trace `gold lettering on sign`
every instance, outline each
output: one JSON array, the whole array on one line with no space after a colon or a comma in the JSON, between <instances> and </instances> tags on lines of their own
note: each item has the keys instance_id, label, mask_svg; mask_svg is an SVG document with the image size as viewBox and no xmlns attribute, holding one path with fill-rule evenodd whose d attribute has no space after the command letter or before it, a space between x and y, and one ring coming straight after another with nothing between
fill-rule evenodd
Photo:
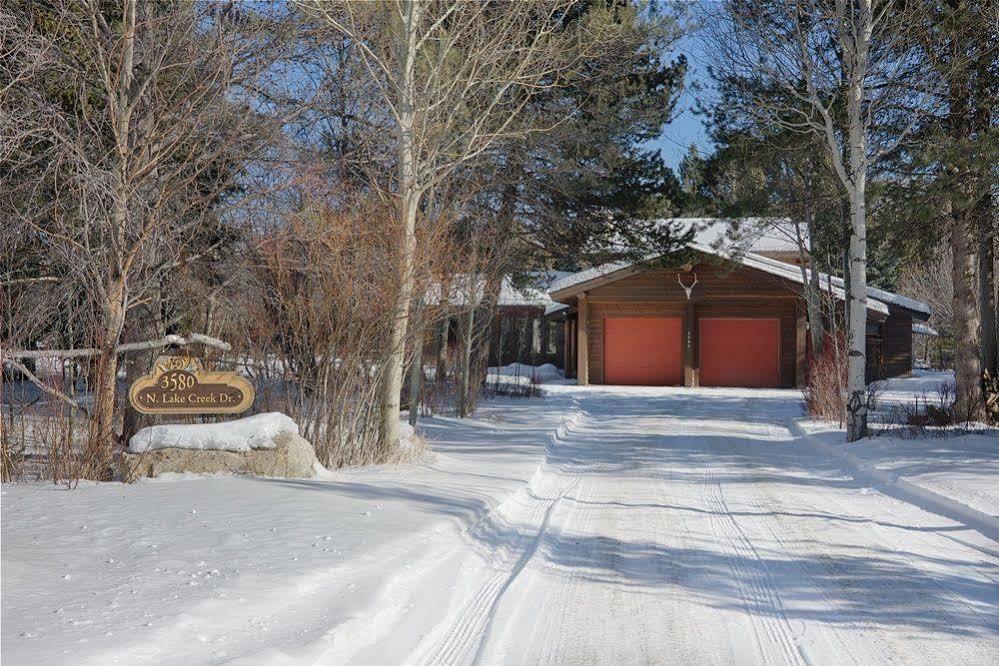
<instances>
[{"instance_id":1,"label":"gold lettering on sign","mask_svg":"<svg viewBox=\"0 0 999 666\"><path fill-rule=\"evenodd\" d=\"M137 411L147 414L232 414L244 412L252 405L255 395L254 388L247 379L233 372L215 372L205 371L199 358L187 356L161 356L157 360L151 372L135 381L129 391L130 402Z\"/></svg>"}]
</instances>

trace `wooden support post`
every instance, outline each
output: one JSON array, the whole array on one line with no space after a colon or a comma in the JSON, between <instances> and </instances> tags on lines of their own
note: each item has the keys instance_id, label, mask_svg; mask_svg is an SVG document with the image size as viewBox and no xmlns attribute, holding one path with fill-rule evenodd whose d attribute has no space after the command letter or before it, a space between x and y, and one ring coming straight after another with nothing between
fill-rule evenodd
<instances>
[{"instance_id":1,"label":"wooden support post","mask_svg":"<svg viewBox=\"0 0 999 666\"><path fill-rule=\"evenodd\" d=\"M795 370L795 386L798 388L804 388L807 378L807 320L805 308L799 300L796 305Z\"/></svg>"},{"instance_id":2,"label":"wooden support post","mask_svg":"<svg viewBox=\"0 0 999 666\"><path fill-rule=\"evenodd\" d=\"M571 369L572 349L571 344L571 328L570 321L567 316L563 324L563 363L564 375L567 378L572 376Z\"/></svg>"},{"instance_id":3,"label":"wooden support post","mask_svg":"<svg viewBox=\"0 0 999 666\"><path fill-rule=\"evenodd\" d=\"M684 368L683 377L684 387L695 387L699 385L697 362L697 323L695 302L688 300L685 313L683 331L683 364Z\"/></svg>"},{"instance_id":4,"label":"wooden support post","mask_svg":"<svg viewBox=\"0 0 999 666\"><path fill-rule=\"evenodd\" d=\"M588 345L588 328L589 318L587 292L581 292L577 297L578 320L577 321L577 385L585 385L589 384L588 363L589 350Z\"/></svg>"}]
</instances>

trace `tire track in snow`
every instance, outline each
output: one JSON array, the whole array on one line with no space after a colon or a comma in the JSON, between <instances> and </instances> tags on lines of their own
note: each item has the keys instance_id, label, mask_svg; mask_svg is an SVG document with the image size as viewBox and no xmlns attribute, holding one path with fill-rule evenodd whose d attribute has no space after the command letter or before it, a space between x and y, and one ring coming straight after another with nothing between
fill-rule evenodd
<instances>
[{"instance_id":1,"label":"tire track in snow","mask_svg":"<svg viewBox=\"0 0 999 666\"><path fill-rule=\"evenodd\" d=\"M696 663L697 656L692 652L692 646L700 646L710 642L704 636L704 623L692 618L692 609L678 614L674 605L670 614L671 636L672 663L685 664ZM660 516L658 524L666 528L662 533L673 535L673 540L670 547L687 552L693 552L694 533L690 526L687 513L683 510L671 510L666 512L656 512ZM681 482L677 482L676 467L672 465L663 470L668 472L669 482L660 476L659 483L661 496L669 506L684 506L675 493ZM682 569L674 563L669 578L669 585L676 589L690 584L683 574ZM668 596L669 600L675 604L677 595L675 591ZM671 524L667 516L675 519L675 524ZM677 524L679 529L671 530L667 529ZM697 640L693 642L689 638L696 634ZM683 631L677 631L678 623Z\"/></svg>"},{"instance_id":2,"label":"tire track in snow","mask_svg":"<svg viewBox=\"0 0 999 666\"><path fill-rule=\"evenodd\" d=\"M927 571L933 574L926 576L927 586L937 590L955 606L963 607L969 614L985 619L980 610L963 594L944 583L936 574L941 573L937 567L926 568L916 560L910 549L918 542L924 544L929 553L940 546L934 541L942 539L974 551L978 563L987 563L991 554L944 533L911 531L906 535L913 542L906 544L899 540L897 531L882 524L873 511L866 514L845 514L846 518L866 521L861 542L869 540L872 535L914 571ZM783 526L785 521L778 514L773 522L767 521L771 533L783 548L802 557L815 559L828 574L824 579L835 581L841 586L840 578L850 575L827 553L810 552L795 544L789 544L773 526ZM867 627L848 615L836 614L837 618L876 650L883 662L891 661L897 655L899 645L891 646L882 634ZM904 502L875 489L868 497L874 502L876 498L882 498L875 509L899 525L903 525L912 518L897 511ZM870 662L870 654L858 658L850 646L857 646L858 642L853 636L847 641L840 631L835 631L837 639L856 664ZM804 533L818 544L824 539L811 526L811 521L796 520L792 529L798 533ZM826 584L812 576L812 584L831 610L836 605L829 595ZM784 499L766 492L767 501L782 512L788 512L789 508ZM905 646L919 651L921 660L931 661L924 645L913 643ZM817 506L808 498L805 504L795 508L823 513L827 510ZM978 569L975 573L993 584L997 580L987 572ZM869 603L876 604L881 602L880 592L872 591ZM792 440L798 436L795 429L784 424ZM853 476L847 467L842 468L848 479ZM944 611L940 611L940 620L949 620ZM799 563L798 568L807 576L807 571ZM999 629L999 622L993 620L992 627ZM765 510L759 503L755 502L754 507Z\"/></svg>"},{"instance_id":3,"label":"tire track in snow","mask_svg":"<svg viewBox=\"0 0 999 666\"><path fill-rule=\"evenodd\" d=\"M566 472L552 469L550 463L551 453L587 415L573 399L576 415L568 420L550 442L546 452L546 459L525 490L503 505L477 529L488 542L488 530L495 527L498 531L517 529L517 534L513 541L502 544L502 551L493 551L493 560L489 566L495 570L476 590L457 615L457 620L447 631L443 638L431 647L428 655L417 661L422 664L446 666L480 659L497 608L504 595L537 552L548 531L553 513L562 499L578 487L584 475L593 465L582 465L569 470L569 479ZM527 529L518 529L517 525L523 525Z\"/></svg>"},{"instance_id":4,"label":"tire track in snow","mask_svg":"<svg viewBox=\"0 0 999 666\"><path fill-rule=\"evenodd\" d=\"M864 664L872 662L872 654L878 654L877 663L891 663L902 659L912 663L928 663L940 660L940 656L933 657L922 642L913 641L894 645L888 642L883 634L866 626L848 614L835 612L837 602L828 591L829 580L851 597L858 594L857 587L846 587L844 581L849 581L852 574L846 570L827 552L808 551L796 543L788 542L781 534L781 530L794 532L810 539L815 543L821 543L828 537L818 534L808 521L797 520L784 530L785 522L779 515L767 523L770 533L783 549L801 559L812 559L821 567L826 576L815 577L801 563L795 564L825 603L828 613L835 616L837 622L849 628L853 635L845 635L841 629L831 629L840 648L854 663ZM904 560L915 570L921 569L897 540L890 538L871 515L847 515L848 518L868 519L862 531L861 547L869 547L867 541L872 534L882 535L882 543ZM790 510L824 512L823 508L810 503L789 507L783 499L767 493L766 497L771 506L765 508L757 500L752 503L753 508L763 512L777 510L787 514ZM967 606L966 600L931 576L932 582L954 601ZM882 601L883 590L868 590L864 600L873 607ZM901 522L905 518L888 509L888 516ZM918 534L913 536L927 543L928 535ZM894 505L894 498L885 498ZM831 623L831 616L825 623ZM903 649L910 652L901 653Z\"/></svg>"},{"instance_id":5,"label":"tire track in snow","mask_svg":"<svg viewBox=\"0 0 999 666\"><path fill-rule=\"evenodd\" d=\"M732 515L721 485L716 479L707 465L704 469L705 479L705 500L711 512L712 524L729 545L728 562L744 608L754 628L761 657L764 663L785 664L805 664L810 663L795 640L794 633L786 614L771 572L736 517ZM764 641L779 651L780 655L774 655L771 650L764 649ZM747 559L758 563L758 569L745 565Z\"/></svg>"},{"instance_id":6,"label":"tire track in snow","mask_svg":"<svg viewBox=\"0 0 999 666\"><path fill-rule=\"evenodd\" d=\"M526 652L531 658L498 663L527 663L541 665L620 663L664 663L663 642L639 633L637 641L619 633L620 629L606 614L627 615L641 608L646 613L630 628L637 631L653 616L663 621L655 624L654 636L663 637L663 623L679 619L677 614L662 611L672 598L666 593L668 581L675 579L677 572L674 561L663 558L638 571L628 560L628 540L638 536L673 534L673 514L661 508L643 512L640 519L617 504L626 504L634 492L649 491L627 483L609 484L598 474L593 474L596 465L587 465L582 473L578 487L566 499L566 505L548 532L571 535L558 541L559 548L567 549L566 559L577 557L586 561L598 554L589 567L570 566L562 567L553 563L563 560L559 553L552 553L552 563L546 562L539 572L539 584L531 589L531 602L540 594L544 607L554 606L551 615L537 618L537 622L544 623L544 630L532 632L543 637L536 654L529 648ZM638 575L662 584L643 583L644 598L640 607L635 606L635 590L630 588L629 577ZM575 553L574 547L591 539L601 546L616 545L603 552ZM628 658L611 652L623 642L631 642ZM614 459L603 460L601 464L613 466L626 465L625 456L619 455ZM625 453L628 449L605 448L605 453ZM593 580L594 570L604 573L605 579ZM689 637L690 631L672 633L673 637ZM679 652L674 641L673 654Z\"/></svg>"},{"instance_id":7,"label":"tire track in snow","mask_svg":"<svg viewBox=\"0 0 999 666\"><path fill-rule=\"evenodd\" d=\"M497 566L497 570L478 590L462 609L459 620L451 629L427 663L447 665L467 661L476 642L481 643L484 639L485 630L498 600L537 550L550 521L552 512L561 497L544 499L540 498L527 522L532 525L540 519L540 524L533 539L521 538L517 540L514 550L522 550L520 557L508 569L503 562Z\"/></svg>"},{"instance_id":8,"label":"tire track in snow","mask_svg":"<svg viewBox=\"0 0 999 666\"><path fill-rule=\"evenodd\" d=\"M578 587L580 574L573 568L568 571L568 579L560 582L557 586L550 585L546 586L549 599L553 599L557 605L558 613L544 618L549 629L556 628L560 629L567 626L578 626L578 618L581 610L579 605L570 603ZM566 654L565 645L567 637L565 630L545 631L546 636L557 636L558 640L546 640L542 645L542 651L536 663L540 665L547 664L558 664L560 655ZM566 532L575 525L589 525L593 508L586 503L581 510L572 511L566 524L560 526L560 532ZM584 490L587 484L581 479L576 488L579 497L586 497Z\"/></svg>"},{"instance_id":9,"label":"tire track in snow","mask_svg":"<svg viewBox=\"0 0 999 666\"><path fill-rule=\"evenodd\" d=\"M770 536L790 558L789 560L801 574L802 578L809 580L815 587L828 609L833 609L836 605L824 585L820 584L801 562L805 558L815 556L807 552L796 543L788 541L783 535L782 522L778 517L766 516L765 524ZM786 513L788 507L782 502L768 494L767 498L773 504L768 507L761 504L757 498L752 499L750 505L761 517L775 509ZM864 663L849 646L856 641L845 640L841 631L836 630L834 634L840 650L837 654L845 654L853 664ZM837 615L840 621L846 624L859 635L866 636L867 632L854 620ZM880 661L887 662L883 655L887 654L880 639L876 637L873 641L882 657ZM826 571L832 571L831 567L824 563ZM814 534L809 530L805 530L814 538Z\"/></svg>"}]
</instances>

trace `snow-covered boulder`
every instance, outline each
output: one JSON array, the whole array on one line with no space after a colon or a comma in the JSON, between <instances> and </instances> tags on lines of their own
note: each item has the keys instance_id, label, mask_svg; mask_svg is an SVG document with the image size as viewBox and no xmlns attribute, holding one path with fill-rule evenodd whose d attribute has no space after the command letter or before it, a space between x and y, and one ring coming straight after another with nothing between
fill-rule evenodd
<instances>
[{"instance_id":1,"label":"snow-covered boulder","mask_svg":"<svg viewBox=\"0 0 999 666\"><path fill-rule=\"evenodd\" d=\"M164 424L143 428L129 440L128 450L131 454L167 448L246 452L255 449L275 448L274 438L281 433L299 434L298 426L289 416L278 412L269 412L227 422L195 424Z\"/></svg>"},{"instance_id":2,"label":"snow-covered boulder","mask_svg":"<svg viewBox=\"0 0 999 666\"><path fill-rule=\"evenodd\" d=\"M312 445L300 435L296 424L286 415L279 413L266 413L232 421L206 424L164 424L144 428L131 438L122 460L124 481L131 482L143 477L154 477L166 473L187 473L208 474L224 472L252 474L259 476L294 478L312 478L317 457Z\"/></svg>"}]
</instances>

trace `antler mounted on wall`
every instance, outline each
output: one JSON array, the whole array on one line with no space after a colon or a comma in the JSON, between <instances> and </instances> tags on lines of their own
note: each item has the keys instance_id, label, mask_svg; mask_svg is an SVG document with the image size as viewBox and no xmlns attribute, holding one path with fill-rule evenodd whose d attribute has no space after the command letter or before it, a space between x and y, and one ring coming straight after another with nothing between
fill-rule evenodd
<instances>
[{"instance_id":1,"label":"antler mounted on wall","mask_svg":"<svg viewBox=\"0 0 999 666\"><path fill-rule=\"evenodd\" d=\"M694 278L693 282L688 286L684 284L680 277L680 273L677 273L677 279L678 283L685 292L688 300L690 299L691 295L693 289L696 285L698 281L696 272L693 273Z\"/></svg>"}]
</instances>

